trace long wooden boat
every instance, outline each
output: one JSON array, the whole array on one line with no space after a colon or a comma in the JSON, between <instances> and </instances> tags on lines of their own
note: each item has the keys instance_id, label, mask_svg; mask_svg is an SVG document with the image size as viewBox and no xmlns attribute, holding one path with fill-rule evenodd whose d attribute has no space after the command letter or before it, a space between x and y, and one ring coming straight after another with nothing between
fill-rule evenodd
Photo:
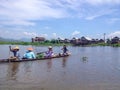
<instances>
[{"instance_id":1,"label":"long wooden boat","mask_svg":"<svg viewBox=\"0 0 120 90\"><path fill-rule=\"evenodd\" d=\"M65 55L59 55L52 57L46 57L42 58L30 59L21 59L17 60L11 59L0 59L0 63L11 62L21 62L30 61L43 60L51 59L56 58L67 57L71 55L69 54Z\"/></svg>"}]
</instances>

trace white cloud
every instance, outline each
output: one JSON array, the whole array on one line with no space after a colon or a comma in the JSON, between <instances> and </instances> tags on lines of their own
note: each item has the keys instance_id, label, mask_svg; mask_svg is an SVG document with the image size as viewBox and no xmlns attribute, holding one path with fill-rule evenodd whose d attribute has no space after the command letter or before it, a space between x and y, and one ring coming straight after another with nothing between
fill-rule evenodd
<instances>
[{"instance_id":1,"label":"white cloud","mask_svg":"<svg viewBox=\"0 0 120 90\"><path fill-rule=\"evenodd\" d=\"M81 33L78 31L74 31L72 34L72 36L79 35Z\"/></svg>"},{"instance_id":2,"label":"white cloud","mask_svg":"<svg viewBox=\"0 0 120 90\"><path fill-rule=\"evenodd\" d=\"M26 32L22 32L18 30L18 31L13 30L11 33L11 30L6 30L2 29L4 30L0 30L0 37L6 38L19 39L24 37L25 38L31 38L32 36L32 34ZM3 31L4 31L4 32L3 33Z\"/></svg>"},{"instance_id":3,"label":"white cloud","mask_svg":"<svg viewBox=\"0 0 120 90\"><path fill-rule=\"evenodd\" d=\"M116 37L120 37L120 31L116 31L116 32L111 33L108 35L107 36L108 38L112 38L118 36Z\"/></svg>"},{"instance_id":4,"label":"white cloud","mask_svg":"<svg viewBox=\"0 0 120 90\"><path fill-rule=\"evenodd\" d=\"M47 38L48 36L48 34L40 34L39 36Z\"/></svg>"},{"instance_id":5,"label":"white cloud","mask_svg":"<svg viewBox=\"0 0 120 90\"><path fill-rule=\"evenodd\" d=\"M107 22L112 24L120 21L120 18L112 18L107 21Z\"/></svg>"},{"instance_id":6,"label":"white cloud","mask_svg":"<svg viewBox=\"0 0 120 90\"><path fill-rule=\"evenodd\" d=\"M35 26L35 23L34 22L30 22L25 20L11 20L13 21L9 20L5 20L5 21L0 22L0 24L10 26L16 25L20 26L18 25L29 26Z\"/></svg>"},{"instance_id":7,"label":"white cloud","mask_svg":"<svg viewBox=\"0 0 120 90\"><path fill-rule=\"evenodd\" d=\"M75 19L79 17L81 19L91 20L104 16L109 15L107 16L111 15L115 17L117 18L115 19L115 18L110 21L112 22L119 21L119 15L120 8L116 8L119 7L120 3L120 0L0 0L0 29L3 30L9 31L9 34L5 33L2 35L1 36L11 37L16 34L16 38L24 37L28 37L38 35L35 33L28 33L28 30L26 33L26 27L27 25L27 30L31 29L31 27L37 29L38 28L37 23L39 23L40 20L65 18L69 18L74 17ZM75 31L72 35L79 35L80 33L79 31ZM12 29L9 29L11 26L17 30L15 31L14 29L14 35ZM54 32L53 37L57 37L57 33L56 35ZM20 32L19 28L22 27L23 27L21 32ZM48 36L47 34L43 34L43 36L47 37ZM49 27L45 27L46 30L50 29ZM24 32L24 33L20 33L22 32ZM118 18L116 17L117 16L118 16ZM105 17L108 18L110 17ZM115 14L116 16L114 16ZM2 31L1 33L3 33ZM8 26L10 27L7 27Z\"/></svg>"},{"instance_id":8,"label":"white cloud","mask_svg":"<svg viewBox=\"0 0 120 90\"><path fill-rule=\"evenodd\" d=\"M73 16L79 15L80 12L83 16L86 16L86 19L91 20L97 17L108 14L112 14L107 11L109 10L105 10L105 12L98 12L99 10L94 14L89 11L90 15L89 13L87 17L85 12L84 14L84 9L87 13L88 11L84 5L85 4L87 3L88 5L90 4L94 5L98 4L99 7L99 4L120 4L120 0L16 0L18 1L12 0L1 0L0 3L0 20L1 20L0 24L7 25L18 25L31 26L35 25L36 22L33 21L38 20L40 20L48 18L62 18L70 16L72 17ZM73 13L74 11L75 13L75 14Z\"/></svg>"},{"instance_id":9,"label":"white cloud","mask_svg":"<svg viewBox=\"0 0 120 90\"><path fill-rule=\"evenodd\" d=\"M84 37L88 40L92 40L92 38L88 37Z\"/></svg>"},{"instance_id":10,"label":"white cloud","mask_svg":"<svg viewBox=\"0 0 120 90\"><path fill-rule=\"evenodd\" d=\"M38 34L35 32L23 32L23 33L27 38L36 37L43 37L47 38L48 36L48 34Z\"/></svg>"},{"instance_id":11,"label":"white cloud","mask_svg":"<svg viewBox=\"0 0 120 90\"><path fill-rule=\"evenodd\" d=\"M120 0L85 0L86 2L92 5L96 5L105 4L120 4Z\"/></svg>"},{"instance_id":12,"label":"white cloud","mask_svg":"<svg viewBox=\"0 0 120 90\"><path fill-rule=\"evenodd\" d=\"M1 13L0 11L0 18L1 16L0 20L2 19L1 25L3 21L3 24L9 23L10 25L10 23L14 25L14 23L22 25L29 25L27 24L31 25L32 24L33 26L34 22L33 24L32 20L39 20L49 18L59 18L66 17L67 15L67 13L61 8L55 8L51 7L53 6L52 4L47 2L48 1L38 0L16 0L18 1L12 0L10 1L6 0L2 0L0 3L0 7L1 5L0 9Z\"/></svg>"},{"instance_id":13,"label":"white cloud","mask_svg":"<svg viewBox=\"0 0 120 90\"><path fill-rule=\"evenodd\" d=\"M49 26L45 26L45 27L43 28L47 30L51 28Z\"/></svg>"},{"instance_id":14,"label":"white cloud","mask_svg":"<svg viewBox=\"0 0 120 90\"><path fill-rule=\"evenodd\" d=\"M64 38L56 33L52 33L52 35L49 35L49 39L56 39L61 38L59 39L64 39Z\"/></svg>"},{"instance_id":15,"label":"white cloud","mask_svg":"<svg viewBox=\"0 0 120 90\"><path fill-rule=\"evenodd\" d=\"M57 35L56 33L52 33L52 34L55 38Z\"/></svg>"},{"instance_id":16,"label":"white cloud","mask_svg":"<svg viewBox=\"0 0 120 90\"><path fill-rule=\"evenodd\" d=\"M32 36L30 37L34 36L38 36L38 34L33 32L23 32L23 34L27 36Z\"/></svg>"},{"instance_id":17,"label":"white cloud","mask_svg":"<svg viewBox=\"0 0 120 90\"><path fill-rule=\"evenodd\" d=\"M58 38L56 33L52 33L52 38L54 39Z\"/></svg>"},{"instance_id":18,"label":"white cloud","mask_svg":"<svg viewBox=\"0 0 120 90\"><path fill-rule=\"evenodd\" d=\"M99 17L112 14L113 13L117 11L116 9L103 9L105 10L95 11L91 13L88 13L91 15L86 16L86 18L84 19L88 20L92 20ZM96 13L95 14L95 12L96 12Z\"/></svg>"}]
</instances>

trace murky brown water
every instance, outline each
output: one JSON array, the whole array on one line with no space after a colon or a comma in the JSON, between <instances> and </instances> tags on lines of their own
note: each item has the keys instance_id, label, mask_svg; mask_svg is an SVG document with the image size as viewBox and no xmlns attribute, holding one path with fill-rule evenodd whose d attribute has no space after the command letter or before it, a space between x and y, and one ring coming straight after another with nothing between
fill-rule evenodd
<instances>
[{"instance_id":1,"label":"murky brown water","mask_svg":"<svg viewBox=\"0 0 120 90\"><path fill-rule=\"evenodd\" d=\"M69 49L72 53L72 55L68 57L61 58L49 60L33 61L28 62L12 63L1 63L0 66L0 90L120 90L120 48L108 47L68 47ZM8 49L8 45L1 45L0 48L0 58L6 58L11 55L11 54ZM47 47L33 47L35 48L35 52L39 51L37 50L43 51L47 49ZM25 48L29 46L20 46L21 50L20 51L21 55L25 52ZM60 48L62 47L54 47L54 51L57 52L61 52Z\"/></svg>"}]
</instances>

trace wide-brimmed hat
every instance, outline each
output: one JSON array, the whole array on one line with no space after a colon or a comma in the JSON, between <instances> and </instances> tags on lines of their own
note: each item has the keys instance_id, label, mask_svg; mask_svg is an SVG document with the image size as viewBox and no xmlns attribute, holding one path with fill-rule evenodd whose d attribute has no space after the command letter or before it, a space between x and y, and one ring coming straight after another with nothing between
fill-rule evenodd
<instances>
[{"instance_id":1,"label":"wide-brimmed hat","mask_svg":"<svg viewBox=\"0 0 120 90\"><path fill-rule=\"evenodd\" d=\"M52 46L48 46L49 49L52 49Z\"/></svg>"},{"instance_id":2,"label":"wide-brimmed hat","mask_svg":"<svg viewBox=\"0 0 120 90\"><path fill-rule=\"evenodd\" d=\"M32 51L33 49L34 48L30 47L26 49Z\"/></svg>"},{"instance_id":3,"label":"wide-brimmed hat","mask_svg":"<svg viewBox=\"0 0 120 90\"><path fill-rule=\"evenodd\" d=\"M20 47L16 46L12 49L17 50L19 50L19 48Z\"/></svg>"}]
</instances>

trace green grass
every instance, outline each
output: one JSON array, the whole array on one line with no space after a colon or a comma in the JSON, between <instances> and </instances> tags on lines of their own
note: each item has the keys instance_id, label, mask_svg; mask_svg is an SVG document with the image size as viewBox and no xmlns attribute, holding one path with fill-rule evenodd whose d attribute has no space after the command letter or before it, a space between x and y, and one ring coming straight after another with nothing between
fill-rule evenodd
<instances>
[{"instance_id":1,"label":"green grass","mask_svg":"<svg viewBox=\"0 0 120 90\"><path fill-rule=\"evenodd\" d=\"M62 46L66 43L57 43L45 42L34 42L36 43L28 42L0 42L1 45L9 44L14 45L29 45L42 46ZM67 44L65 45L72 45L69 43Z\"/></svg>"},{"instance_id":2,"label":"green grass","mask_svg":"<svg viewBox=\"0 0 120 90\"><path fill-rule=\"evenodd\" d=\"M52 42L34 42L36 43L29 42L6 42L0 41L0 45L4 45L8 44L15 45L28 45L41 46L63 46L65 44L68 46L72 46L72 44L68 43L64 43ZM99 43L97 44L84 45L87 46L107 46L120 47L120 43L116 44L112 44L102 43Z\"/></svg>"},{"instance_id":3,"label":"green grass","mask_svg":"<svg viewBox=\"0 0 120 90\"><path fill-rule=\"evenodd\" d=\"M120 43L118 44L114 44L111 46L116 47L120 47Z\"/></svg>"},{"instance_id":4,"label":"green grass","mask_svg":"<svg viewBox=\"0 0 120 90\"><path fill-rule=\"evenodd\" d=\"M86 46L111 46L116 47L120 47L120 43L116 44L112 44L102 43L99 43L95 44L91 44Z\"/></svg>"},{"instance_id":5,"label":"green grass","mask_svg":"<svg viewBox=\"0 0 120 90\"><path fill-rule=\"evenodd\" d=\"M95 44L90 44L87 46L108 46L108 44L104 43L99 43Z\"/></svg>"}]
</instances>

